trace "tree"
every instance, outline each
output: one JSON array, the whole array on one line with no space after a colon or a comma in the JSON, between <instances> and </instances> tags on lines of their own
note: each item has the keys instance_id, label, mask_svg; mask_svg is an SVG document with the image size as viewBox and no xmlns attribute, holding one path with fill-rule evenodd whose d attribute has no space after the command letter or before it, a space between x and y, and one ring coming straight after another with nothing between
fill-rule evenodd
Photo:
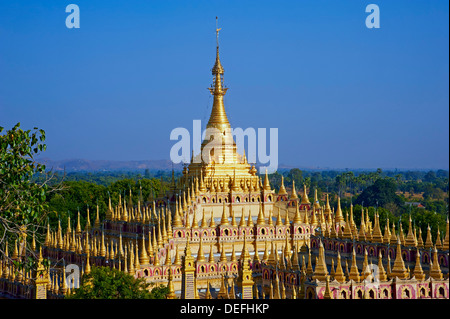
<instances>
[{"instance_id":1,"label":"tree","mask_svg":"<svg viewBox=\"0 0 450 319\"><path fill-rule=\"evenodd\" d=\"M36 127L32 130L22 130L18 122L13 128L0 136L0 255L4 255L4 250L6 242L10 245L17 241L19 245L19 255L24 256L26 251L35 254L29 249L30 245L25 245L26 241L30 242L33 234L38 235L48 208L46 197L49 192L56 191L59 187L50 187L48 184L53 175L45 173L45 165L40 164L34 159L38 154L46 150L45 139L45 131ZM32 181L33 177L38 174L46 175L44 179L39 183ZM0 133L5 129L0 126Z\"/></svg>"},{"instance_id":2,"label":"tree","mask_svg":"<svg viewBox=\"0 0 450 319\"><path fill-rule=\"evenodd\" d=\"M376 180L374 184L366 188L356 199L355 203L360 205L364 204L364 206L370 206L385 207L388 203L392 203L400 207L403 203L403 200L396 193L396 186L391 178L381 178Z\"/></svg>"},{"instance_id":3,"label":"tree","mask_svg":"<svg viewBox=\"0 0 450 319\"><path fill-rule=\"evenodd\" d=\"M166 294L169 292L168 288L161 285L159 287L155 287L150 291L151 284L146 282L144 278L135 278L131 275L113 268L105 267L92 267L91 273L82 275L80 287L74 291L75 293L66 297L70 299L164 299Z\"/></svg>"},{"instance_id":4,"label":"tree","mask_svg":"<svg viewBox=\"0 0 450 319\"><path fill-rule=\"evenodd\" d=\"M296 168L290 170L286 178L288 183L292 183L293 180L298 188L301 184L302 186L303 179L302 172L300 169Z\"/></svg>"}]
</instances>

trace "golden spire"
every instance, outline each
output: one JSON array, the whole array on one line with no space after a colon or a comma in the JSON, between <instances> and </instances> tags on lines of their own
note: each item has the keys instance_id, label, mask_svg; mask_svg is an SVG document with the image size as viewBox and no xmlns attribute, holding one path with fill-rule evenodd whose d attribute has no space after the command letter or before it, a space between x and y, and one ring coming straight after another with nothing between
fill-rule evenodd
<instances>
[{"instance_id":1,"label":"golden spire","mask_svg":"<svg viewBox=\"0 0 450 319\"><path fill-rule=\"evenodd\" d=\"M427 230L427 234L426 241L424 246L427 250L428 249L433 247L433 243L431 233L431 229L429 225L428 224Z\"/></svg>"},{"instance_id":2,"label":"golden spire","mask_svg":"<svg viewBox=\"0 0 450 319\"><path fill-rule=\"evenodd\" d=\"M383 236L381 230L379 221L379 217L378 213L375 213L375 218L374 216L375 221L374 230L373 228L372 237L372 241L378 243L383 243Z\"/></svg>"},{"instance_id":3,"label":"golden spire","mask_svg":"<svg viewBox=\"0 0 450 319\"><path fill-rule=\"evenodd\" d=\"M409 275L402 257L401 248L401 243L399 237L397 240L397 245L396 256L392 270L391 275L393 277L397 277L401 279L408 279Z\"/></svg>"},{"instance_id":4,"label":"golden spire","mask_svg":"<svg viewBox=\"0 0 450 319\"><path fill-rule=\"evenodd\" d=\"M268 176L267 170L266 168L265 173L264 186L264 190L270 191L271 189L271 188Z\"/></svg>"},{"instance_id":5,"label":"golden spire","mask_svg":"<svg viewBox=\"0 0 450 319\"><path fill-rule=\"evenodd\" d=\"M349 277L350 280L354 280L355 282L359 282L360 280L360 276L356 262L356 255L355 250L353 247L352 256L352 261Z\"/></svg>"},{"instance_id":6,"label":"golden spire","mask_svg":"<svg viewBox=\"0 0 450 319\"><path fill-rule=\"evenodd\" d=\"M443 275L440 268L436 246L434 246L433 253L433 260L430 271L430 277L431 277L436 280L443 280Z\"/></svg>"},{"instance_id":7,"label":"golden spire","mask_svg":"<svg viewBox=\"0 0 450 319\"><path fill-rule=\"evenodd\" d=\"M181 227L183 226L179 212L178 207L178 202L176 198L176 208L175 215L173 221L173 227Z\"/></svg>"},{"instance_id":8,"label":"golden spire","mask_svg":"<svg viewBox=\"0 0 450 319\"><path fill-rule=\"evenodd\" d=\"M290 198L293 199L297 199L298 197L297 192L295 188L295 182L293 179L292 184L292 190Z\"/></svg>"},{"instance_id":9,"label":"golden spire","mask_svg":"<svg viewBox=\"0 0 450 319\"><path fill-rule=\"evenodd\" d=\"M292 259L291 261L293 270L295 271L299 271L300 269L299 261L298 256L298 248L296 244L293 249Z\"/></svg>"},{"instance_id":10,"label":"golden spire","mask_svg":"<svg viewBox=\"0 0 450 319\"><path fill-rule=\"evenodd\" d=\"M318 225L317 217L316 216L315 208L313 205L312 216L311 221L311 225L315 226Z\"/></svg>"},{"instance_id":11,"label":"golden spire","mask_svg":"<svg viewBox=\"0 0 450 319\"><path fill-rule=\"evenodd\" d=\"M130 244L129 249L129 262L128 273L132 275L136 274L135 273L134 258L134 253L132 244Z\"/></svg>"},{"instance_id":12,"label":"golden spire","mask_svg":"<svg viewBox=\"0 0 450 319\"><path fill-rule=\"evenodd\" d=\"M343 235L342 238L345 239L352 239L352 236L351 225L348 218L348 214L346 212L346 221L344 227Z\"/></svg>"},{"instance_id":13,"label":"golden spire","mask_svg":"<svg viewBox=\"0 0 450 319\"><path fill-rule=\"evenodd\" d=\"M290 225L289 214L288 210L286 210L285 219L285 225L288 226Z\"/></svg>"},{"instance_id":14,"label":"golden spire","mask_svg":"<svg viewBox=\"0 0 450 319\"><path fill-rule=\"evenodd\" d=\"M204 255L203 248L202 237L200 237L200 241L197 254L197 258L196 261L199 262L205 262L206 260L206 259Z\"/></svg>"},{"instance_id":15,"label":"golden spire","mask_svg":"<svg viewBox=\"0 0 450 319\"><path fill-rule=\"evenodd\" d=\"M332 296L329 284L329 279L330 278L326 277L326 286L325 291L323 297L323 299L332 299Z\"/></svg>"},{"instance_id":16,"label":"golden spire","mask_svg":"<svg viewBox=\"0 0 450 319\"><path fill-rule=\"evenodd\" d=\"M380 250L378 257L378 277L379 281L387 281L387 275L382 262L382 255Z\"/></svg>"},{"instance_id":17,"label":"golden spire","mask_svg":"<svg viewBox=\"0 0 450 319\"><path fill-rule=\"evenodd\" d=\"M175 245L175 254L174 265L182 265L182 263L181 258L179 254L178 245Z\"/></svg>"},{"instance_id":18,"label":"golden spire","mask_svg":"<svg viewBox=\"0 0 450 319\"><path fill-rule=\"evenodd\" d=\"M336 270L334 275L334 279L341 283L344 283L346 280L345 275L342 268L340 252L338 250L337 261Z\"/></svg>"},{"instance_id":19,"label":"golden spire","mask_svg":"<svg viewBox=\"0 0 450 319\"><path fill-rule=\"evenodd\" d=\"M309 248L308 253L308 263L306 271L306 275L309 276L313 275L314 271L313 272L312 261L311 251Z\"/></svg>"},{"instance_id":20,"label":"golden spire","mask_svg":"<svg viewBox=\"0 0 450 319\"><path fill-rule=\"evenodd\" d=\"M212 69L213 81L213 85L209 88L210 92L214 97L213 105L211 113L209 120L207 124L207 128L213 127L219 129L222 133L225 128L230 128L229 122L227 118L223 101L223 97L226 93L227 89L223 87L223 79L224 69L221 64L219 56L219 44L218 40L219 32L222 28L216 28L216 39L217 43L216 50L216 58L215 63Z\"/></svg>"},{"instance_id":21,"label":"golden spire","mask_svg":"<svg viewBox=\"0 0 450 319\"><path fill-rule=\"evenodd\" d=\"M360 241L365 241L366 239L366 235L365 231L366 227L364 220L364 210L362 210L361 219L360 227L358 236Z\"/></svg>"},{"instance_id":22,"label":"golden spire","mask_svg":"<svg viewBox=\"0 0 450 319\"><path fill-rule=\"evenodd\" d=\"M215 228L216 226L213 215L213 213L211 210L211 215L209 227L211 228Z\"/></svg>"},{"instance_id":23,"label":"golden spire","mask_svg":"<svg viewBox=\"0 0 450 319\"><path fill-rule=\"evenodd\" d=\"M141 249L139 262L143 265L149 264L149 258L147 254L147 252L145 246L145 238L144 234L142 234Z\"/></svg>"},{"instance_id":24,"label":"golden spire","mask_svg":"<svg viewBox=\"0 0 450 319\"><path fill-rule=\"evenodd\" d=\"M257 219L256 225L263 225L267 224L265 222L265 220L263 212L262 205L260 202L259 207L259 211Z\"/></svg>"},{"instance_id":25,"label":"golden spire","mask_svg":"<svg viewBox=\"0 0 450 319\"><path fill-rule=\"evenodd\" d=\"M47 231L45 239L44 245L48 247L49 246L50 246L51 239L50 230L50 226L48 222L47 223ZM81 228L80 231L81 233Z\"/></svg>"},{"instance_id":26,"label":"golden spire","mask_svg":"<svg viewBox=\"0 0 450 319\"><path fill-rule=\"evenodd\" d=\"M231 217L231 226L236 227L238 226L235 219L234 211L231 207L231 203L230 205Z\"/></svg>"},{"instance_id":27,"label":"golden spire","mask_svg":"<svg viewBox=\"0 0 450 319\"><path fill-rule=\"evenodd\" d=\"M248 227L252 227L254 226L251 214L251 212L249 209L249 213L247 221L247 225Z\"/></svg>"},{"instance_id":28,"label":"golden spire","mask_svg":"<svg viewBox=\"0 0 450 319\"><path fill-rule=\"evenodd\" d=\"M63 249L63 244L62 231L60 223L60 220L58 220L57 238L57 248L59 249Z\"/></svg>"},{"instance_id":29,"label":"golden spire","mask_svg":"<svg viewBox=\"0 0 450 319\"><path fill-rule=\"evenodd\" d=\"M175 288L174 290L173 279L173 272L172 268L169 267L168 274L168 284L169 292L166 296L166 299L176 299Z\"/></svg>"},{"instance_id":30,"label":"golden spire","mask_svg":"<svg viewBox=\"0 0 450 319\"><path fill-rule=\"evenodd\" d=\"M136 239L135 246L135 253L134 258L135 258L134 262L134 266L136 270L139 270L140 268L139 255L138 242ZM167 257L169 256L167 253Z\"/></svg>"},{"instance_id":31,"label":"golden spire","mask_svg":"<svg viewBox=\"0 0 450 319\"><path fill-rule=\"evenodd\" d=\"M100 256L105 257L106 255L106 250L105 246L104 233L102 229L101 243L100 252Z\"/></svg>"},{"instance_id":32,"label":"golden spire","mask_svg":"<svg viewBox=\"0 0 450 319\"><path fill-rule=\"evenodd\" d=\"M316 267L314 270L313 280L316 279L322 281L326 280L328 278L328 274L327 265L325 261L325 257L324 248L322 242L322 240L320 240L319 245L319 256L317 260Z\"/></svg>"},{"instance_id":33,"label":"golden spire","mask_svg":"<svg viewBox=\"0 0 450 319\"><path fill-rule=\"evenodd\" d=\"M273 226L273 222L272 217L273 217L272 213L272 209L271 211L270 209L267 223L269 226Z\"/></svg>"},{"instance_id":34,"label":"golden spire","mask_svg":"<svg viewBox=\"0 0 450 319\"><path fill-rule=\"evenodd\" d=\"M194 211L192 223L191 228L194 229L199 228L196 215L197 210L195 208Z\"/></svg>"},{"instance_id":35,"label":"golden spire","mask_svg":"<svg viewBox=\"0 0 450 319\"><path fill-rule=\"evenodd\" d=\"M399 234L399 238L402 245L405 246L406 242L405 244L405 238L402 226L402 223L400 222Z\"/></svg>"},{"instance_id":36,"label":"golden spire","mask_svg":"<svg viewBox=\"0 0 450 319\"><path fill-rule=\"evenodd\" d=\"M435 242L435 246L440 248L439 249L443 248L442 247L442 244L440 236L439 225L437 228L437 234Z\"/></svg>"},{"instance_id":37,"label":"golden spire","mask_svg":"<svg viewBox=\"0 0 450 319\"><path fill-rule=\"evenodd\" d=\"M335 221L337 225L339 223L345 220L344 219L342 212L340 201L340 197L338 197L337 208L335 215Z\"/></svg>"},{"instance_id":38,"label":"golden spire","mask_svg":"<svg viewBox=\"0 0 450 319\"><path fill-rule=\"evenodd\" d=\"M224 244L222 244L222 248L220 257L219 261L224 263L227 262L227 259L224 247Z\"/></svg>"},{"instance_id":39,"label":"golden spire","mask_svg":"<svg viewBox=\"0 0 450 319\"><path fill-rule=\"evenodd\" d=\"M98 229L99 227L100 229L100 224L99 211L99 207L97 203L96 217L95 224L94 222L94 227Z\"/></svg>"},{"instance_id":40,"label":"golden spire","mask_svg":"<svg viewBox=\"0 0 450 319\"><path fill-rule=\"evenodd\" d=\"M305 211L304 218L304 224L308 224L307 225L309 224L308 212L306 207L305 206L304 213Z\"/></svg>"},{"instance_id":41,"label":"golden spire","mask_svg":"<svg viewBox=\"0 0 450 319\"><path fill-rule=\"evenodd\" d=\"M203 213L201 225L201 228L207 228L208 226L207 221L205 215L205 210L203 207Z\"/></svg>"},{"instance_id":42,"label":"golden spire","mask_svg":"<svg viewBox=\"0 0 450 319\"><path fill-rule=\"evenodd\" d=\"M361 275L361 280L362 280L366 279L370 274L371 276L371 271L369 267L368 258L367 248L365 248L364 253L364 258L362 266Z\"/></svg>"},{"instance_id":43,"label":"golden spire","mask_svg":"<svg viewBox=\"0 0 450 319\"><path fill-rule=\"evenodd\" d=\"M320 208L320 204L318 198L317 192L317 188L315 188L314 193L314 206L318 211Z\"/></svg>"},{"instance_id":44,"label":"golden spire","mask_svg":"<svg viewBox=\"0 0 450 319\"><path fill-rule=\"evenodd\" d=\"M228 217L226 213L225 200L223 203L222 217L220 223L220 225L229 225Z\"/></svg>"},{"instance_id":45,"label":"golden spire","mask_svg":"<svg viewBox=\"0 0 450 319\"><path fill-rule=\"evenodd\" d=\"M213 244L210 245L210 250L208 262L212 264L213 263L215 262L214 258L213 249Z\"/></svg>"},{"instance_id":46,"label":"golden spire","mask_svg":"<svg viewBox=\"0 0 450 319\"><path fill-rule=\"evenodd\" d=\"M387 244L388 243L390 242L391 232L390 234L389 223L389 218L387 218L387 219L384 232L383 242Z\"/></svg>"},{"instance_id":47,"label":"golden spire","mask_svg":"<svg viewBox=\"0 0 450 319\"><path fill-rule=\"evenodd\" d=\"M262 259L265 262L267 262L269 258L268 243L268 241L265 241L265 248L264 253Z\"/></svg>"},{"instance_id":48,"label":"golden spire","mask_svg":"<svg viewBox=\"0 0 450 319\"><path fill-rule=\"evenodd\" d=\"M420 252L418 248L416 251L416 262L413 274L416 280L421 281L425 280L425 274L421 266L420 259Z\"/></svg>"},{"instance_id":49,"label":"golden spire","mask_svg":"<svg viewBox=\"0 0 450 319\"><path fill-rule=\"evenodd\" d=\"M287 193L287 192L284 185L284 178L282 174L281 179L281 185L279 190L278 195L286 195Z\"/></svg>"},{"instance_id":50,"label":"golden spire","mask_svg":"<svg viewBox=\"0 0 450 319\"><path fill-rule=\"evenodd\" d=\"M424 244L422 236L422 232L420 228L419 229L419 235L416 237L418 237L417 242L417 247L421 249L425 248L424 247ZM447 249L448 251L448 248Z\"/></svg>"},{"instance_id":51,"label":"golden spire","mask_svg":"<svg viewBox=\"0 0 450 319\"><path fill-rule=\"evenodd\" d=\"M310 204L309 198L308 198L306 189L306 185L304 183L303 188L303 193L301 201L301 204Z\"/></svg>"},{"instance_id":52,"label":"golden spire","mask_svg":"<svg viewBox=\"0 0 450 319\"><path fill-rule=\"evenodd\" d=\"M330 278L334 278L335 276L335 271L334 260L332 257L331 261L330 276Z\"/></svg>"},{"instance_id":53,"label":"golden spire","mask_svg":"<svg viewBox=\"0 0 450 319\"><path fill-rule=\"evenodd\" d=\"M278 209L278 213L276 222L276 226L281 226L283 225L280 212L280 209Z\"/></svg>"},{"instance_id":54,"label":"golden spire","mask_svg":"<svg viewBox=\"0 0 450 319\"><path fill-rule=\"evenodd\" d=\"M293 221L294 224L300 224L302 222L300 213L298 203L299 202L295 201L295 215Z\"/></svg>"},{"instance_id":55,"label":"golden spire","mask_svg":"<svg viewBox=\"0 0 450 319\"><path fill-rule=\"evenodd\" d=\"M417 246L417 242L415 237L414 236L412 223L411 216L409 218L409 227L407 236L405 242L406 246L410 246L410 247L414 246L415 247Z\"/></svg>"}]
</instances>

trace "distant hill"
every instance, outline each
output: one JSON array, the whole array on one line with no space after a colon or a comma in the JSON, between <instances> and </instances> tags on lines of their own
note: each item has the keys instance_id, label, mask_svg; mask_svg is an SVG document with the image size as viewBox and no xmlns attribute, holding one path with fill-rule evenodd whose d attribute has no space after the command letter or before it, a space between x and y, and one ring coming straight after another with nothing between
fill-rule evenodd
<instances>
[{"instance_id":1,"label":"distant hill","mask_svg":"<svg viewBox=\"0 0 450 319\"><path fill-rule=\"evenodd\" d=\"M152 171L156 171L160 170L165 171L170 171L173 167L175 171L180 171L184 168L182 164L172 164L172 161L168 160L144 160L126 161L104 160L71 159L59 160L54 160L47 158L42 158L37 161L46 165L47 170L53 169L53 171L79 172L110 171L142 171L146 169ZM350 169L323 167L292 166L280 163L278 166L278 171L280 172L296 168L306 171L345 171ZM353 168L349 170L356 172L369 171L375 171L376 169ZM415 171L430 171L427 169L412 169ZM397 169L383 169L383 171L397 171ZM260 168L258 164L256 168ZM406 171L410 169L403 169Z\"/></svg>"},{"instance_id":2,"label":"distant hill","mask_svg":"<svg viewBox=\"0 0 450 319\"><path fill-rule=\"evenodd\" d=\"M70 159L64 160L52 160L47 158L44 158L37 160L41 163L46 165L47 170L60 171L72 172L83 171L130 171L150 169L151 171L156 170L171 170L172 166L176 170L180 170L184 167L180 164L174 164L174 166L170 160L147 160L125 161L103 160Z\"/></svg>"}]
</instances>

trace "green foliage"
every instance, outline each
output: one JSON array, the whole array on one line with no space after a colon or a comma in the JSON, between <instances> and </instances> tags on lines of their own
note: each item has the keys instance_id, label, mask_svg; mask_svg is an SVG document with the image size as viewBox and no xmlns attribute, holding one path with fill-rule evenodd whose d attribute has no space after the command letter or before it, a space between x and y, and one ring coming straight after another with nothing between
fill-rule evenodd
<instances>
[{"instance_id":1,"label":"green foliage","mask_svg":"<svg viewBox=\"0 0 450 319\"><path fill-rule=\"evenodd\" d=\"M20 128L20 122L3 135L0 135L0 214L3 219L13 221L19 225L25 225L34 221L43 214L46 208L46 191L48 186L44 184L38 184L31 181L32 177L37 173L43 173L45 170L45 166L36 162L34 158L38 153L46 149L46 145L42 143L45 139L45 132L35 127L33 133L30 129L25 131ZM0 127L1 133L4 127Z\"/></svg>"},{"instance_id":2,"label":"green foliage","mask_svg":"<svg viewBox=\"0 0 450 319\"><path fill-rule=\"evenodd\" d=\"M162 286L156 287L149 291L151 285L146 282L144 278L135 278L131 275L113 268L105 267L93 267L90 273L82 275L80 287L76 289L74 294L65 298L74 299L164 299L165 295L168 291L167 287Z\"/></svg>"},{"instance_id":3,"label":"green foliage","mask_svg":"<svg viewBox=\"0 0 450 319\"><path fill-rule=\"evenodd\" d=\"M396 185L391 179L387 178L382 178L376 180L374 184L366 188L356 199L355 204L362 204L365 206L369 206L384 207L388 204L393 204L399 206L403 205L403 201L396 193Z\"/></svg>"},{"instance_id":4,"label":"green foliage","mask_svg":"<svg viewBox=\"0 0 450 319\"><path fill-rule=\"evenodd\" d=\"M108 206L108 200L110 196L112 205L117 205L119 198L119 194L122 198L122 203L130 201L130 189L131 191L131 199L134 205L139 199L142 203L148 201L151 194L158 196L161 191L161 183L160 179L153 178L151 179L141 179L137 181L133 179L124 179L116 181L106 186L93 183L82 180L74 181L66 181L62 183L64 189L57 193L53 193L48 197L49 211L49 220L51 228L56 227L60 219L61 225L64 229L67 225L67 217L71 218L72 223L77 221L78 210L80 213L80 221L83 228L87 221L87 208L89 208L89 215L91 224L95 222L97 205L99 208L99 217L102 221L105 217Z\"/></svg>"}]
</instances>

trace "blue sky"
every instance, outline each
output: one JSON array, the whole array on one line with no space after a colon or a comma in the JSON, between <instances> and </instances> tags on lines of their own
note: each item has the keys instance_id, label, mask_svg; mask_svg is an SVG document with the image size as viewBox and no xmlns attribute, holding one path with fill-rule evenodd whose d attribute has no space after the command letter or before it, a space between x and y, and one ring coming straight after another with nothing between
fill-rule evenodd
<instances>
[{"instance_id":1,"label":"blue sky","mask_svg":"<svg viewBox=\"0 0 450 319\"><path fill-rule=\"evenodd\" d=\"M207 89L212 82L211 70L215 56L215 17L219 16L221 61L225 69L225 84L230 88L225 98L225 105L232 127L279 128L279 163L303 167L431 169L449 168L449 6L447 1L325 1L321 0L281 1L102 1L96 0L34 1L1 1L0 6L0 125L8 129L18 122L25 128L39 127L46 131L48 147L43 156L55 159L77 158L119 160L167 159L174 141L169 140L170 131L178 126L192 130L192 120L199 119L206 125L213 101ZM372 2L380 7L380 29L367 29L365 6ZM65 7L72 2L80 7L80 29L67 29Z\"/></svg>"}]
</instances>

